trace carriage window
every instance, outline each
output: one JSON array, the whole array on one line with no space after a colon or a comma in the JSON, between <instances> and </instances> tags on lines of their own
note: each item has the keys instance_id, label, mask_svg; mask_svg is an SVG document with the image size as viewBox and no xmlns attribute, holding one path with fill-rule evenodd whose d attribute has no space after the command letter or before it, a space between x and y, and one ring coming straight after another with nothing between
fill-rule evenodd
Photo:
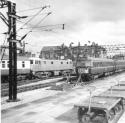
<instances>
[{"instance_id":1,"label":"carriage window","mask_svg":"<svg viewBox=\"0 0 125 123\"><path fill-rule=\"evenodd\" d=\"M30 60L30 64L33 64L33 60Z\"/></svg>"},{"instance_id":2,"label":"carriage window","mask_svg":"<svg viewBox=\"0 0 125 123\"><path fill-rule=\"evenodd\" d=\"M2 61L2 68L5 68L5 61Z\"/></svg>"},{"instance_id":3,"label":"carriage window","mask_svg":"<svg viewBox=\"0 0 125 123\"><path fill-rule=\"evenodd\" d=\"M25 66L25 62L23 60L22 62L22 68L26 67Z\"/></svg>"},{"instance_id":4,"label":"carriage window","mask_svg":"<svg viewBox=\"0 0 125 123\"><path fill-rule=\"evenodd\" d=\"M51 64L53 64L53 61L51 61Z\"/></svg>"}]
</instances>

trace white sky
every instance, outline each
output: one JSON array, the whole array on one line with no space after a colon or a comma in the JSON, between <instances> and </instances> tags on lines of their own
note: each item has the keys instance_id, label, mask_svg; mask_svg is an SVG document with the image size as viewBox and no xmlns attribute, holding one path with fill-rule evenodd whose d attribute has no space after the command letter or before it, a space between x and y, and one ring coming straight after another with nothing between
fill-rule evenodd
<instances>
[{"instance_id":1,"label":"white sky","mask_svg":"<svg viewBox=\"0 0 125 123\"><path fill-rule=\"evenodd\" d=\"M70 42L74 42L74 45L77 45L79 41L83 44L88 43L88 41L95 42L102 45L105 44L109 45L110 44L124 44L125 38L125 0L13 0L11 1L16 2L17 6L17 11L25 9L29 9L31 8L38 7L46 5L50 5L51 7L43 10L42 13L50 12L51 10L52 14L48 16L45 20L41 22L39 26L58 24L61 24L66 23L65 30L63 30L60 28L56 29L51 32L43 31L29 33L25 39L25 40L28 44L26 45L26 49L31 51L35 51L39 52L43 46L47 46L60 45L64 43L69 46ZM35 25L39 20L45 16L44 14L40 15L33 19L34 20L30 22L31 25ZM1 27L0 33L4 33L7 29L6 25L0 19L0 29ZM19 15L32 15L39 11L40 10L33 10L35 11L21 12L17 14ZM29 30L23 29L16 33L21 36L22 36L28 32ZM1 45L2 44L5 37L4 35L0 34ZM21 23L17 23L17 29L23 24ZM26 19L20 20L24 22L25 22L30 18ZM5 12L2 12L5 14L6 10Z\"/></svg>"}]
</instances>

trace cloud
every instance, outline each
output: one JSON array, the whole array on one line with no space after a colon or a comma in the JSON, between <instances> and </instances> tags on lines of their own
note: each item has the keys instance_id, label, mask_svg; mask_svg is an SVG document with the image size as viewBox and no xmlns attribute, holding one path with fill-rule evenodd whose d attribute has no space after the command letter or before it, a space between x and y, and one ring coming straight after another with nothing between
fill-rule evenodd
<instances>
[{"instance_id":1,"label":"cloud","mask_svg":"<svg viewBox=\"0 0 125 123\"><path fill-rule=\"evenodd\" d=\"M125 0L19 0L13 0L17 5L17 11L22 10L38 7L46 5L50 5L51 7L44 10L43 13L47 12L52 11L52 15L48 16L45 20L41 22L39 26L55 24L61 24L66 23L65 30L62 30L61 27L60 27L56 29L52 31L54 32L44 32L40 30L37 30L40 32L33 32L29 34L28 35L25 40L27 42L32 45L26 46L37 51L42 49L40 48L44 45L59 45L63 43L63 42L68 45L70 42L74 42L76 45L80 40L83 45L85 43L89 40L94 41L100 44L105 44L105 43L109 44L115 42L116 44L119 43L124 42L125 38L125 26L124 28L125 22ZM30 22L31 25L35 25L36 23L40 21L40 19L44 17L44 15L40 15L33 19L35 20ZM40 10L36 10L32 11L24 12L17 13L20 15L30 15L35 14L35 13ZM24 35L29 30L21 30L19 35ZM25 20L20 20L24 22L29 19L23 19Z\"/></svg>"},{"instance_id":2,"label":"cloud","mask_svg":"<svg viewBox=\"0 0 125 123\"><path fill-rule=\"evenodd\" d=\"M124 7L125 3L125 0L90 0L92 1L88 1L88 9L87 9L89 20L94 21L117 21L123 19L125 19L125 5Z\"/></svg>"}]
</instances>

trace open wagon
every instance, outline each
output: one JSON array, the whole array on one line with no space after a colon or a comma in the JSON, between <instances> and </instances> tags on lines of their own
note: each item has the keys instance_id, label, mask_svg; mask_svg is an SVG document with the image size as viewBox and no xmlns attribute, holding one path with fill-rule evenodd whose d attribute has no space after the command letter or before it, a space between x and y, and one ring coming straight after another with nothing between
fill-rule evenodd
<instances>
[{"instance_id":1,"label":"open wagon","mask_svg":"<svg viewBox=\"0 0 125 123\"><path fill-rule=\"evenodd\" d=\"M105 97L101 96L95 96L90 99L88 99L85 101L79 103L74 106L78 108L78 119L79 123L116 123L121 116L123 114L124 110L123 98L121 97L109 97L103 96Z\"/></svg>"}]
</instances>

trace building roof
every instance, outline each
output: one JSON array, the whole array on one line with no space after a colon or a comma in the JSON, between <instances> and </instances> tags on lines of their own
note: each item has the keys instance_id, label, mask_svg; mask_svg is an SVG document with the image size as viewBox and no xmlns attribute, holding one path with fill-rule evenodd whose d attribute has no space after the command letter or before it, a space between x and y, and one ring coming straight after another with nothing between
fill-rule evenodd
<instances>
[{"instance_id":1,"label":"building roof","mask_svg":"<svg viewBox=\"0 0 125 123\"><path fill-rule=\"evenodd\" d=\"M42 51L50 51L61 50L61 46L44 46L42 49ZM98 47L98 49L102 50L106 49L100 46L99 45L95 46L83 45L85 46L79 46L80 49L89 49L93 47ZM79 47L77 46L72 46L72 49L77 49Z\"/></svg>"},{"instance_id":2,"label":"building roof","mask_svg":"<svg viewBox=\"0 0 125 123\"><path fill-rule=\"evenodd\" d=\"M44 46L42 49L42 51L49 51L60 50L60 46Z\"/></svg>"}]
</instances>

